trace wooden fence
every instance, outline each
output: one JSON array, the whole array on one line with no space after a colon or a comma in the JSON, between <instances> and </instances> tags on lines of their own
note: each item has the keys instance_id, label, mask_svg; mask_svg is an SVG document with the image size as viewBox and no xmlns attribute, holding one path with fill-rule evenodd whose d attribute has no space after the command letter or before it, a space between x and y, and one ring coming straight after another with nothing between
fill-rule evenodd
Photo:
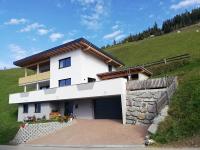
<instances>
[{"instance_id":1,"label":"wooden fence","mask_svg":"<svg viewBox=\"0 0 200 150\"><path fill-rule=\"evenodd\" d=\"M177 61L185 60L190 58L190 54L182 54L184 55L180 55L172 57L164 58L158 61L155 61L153 62L140 65L140 66L147 67L151 67L157 65L165 64Z\"/></svg>"}]
</instances>

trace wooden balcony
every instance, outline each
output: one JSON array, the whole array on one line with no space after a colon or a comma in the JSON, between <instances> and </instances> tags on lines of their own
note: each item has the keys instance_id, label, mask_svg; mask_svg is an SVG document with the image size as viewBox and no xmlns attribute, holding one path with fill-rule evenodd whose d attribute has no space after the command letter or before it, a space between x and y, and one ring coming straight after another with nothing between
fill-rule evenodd
<instances>
[{"instance_id":1,"label":"wooden balcony","mask_svg":"<svg viewBox=\"0 0 200 150\"><path fill-rule=\"evenodd\" d=\"M24 77L20 78L19 79L19 86L26 85L27 84L34 83L40 81L49 80L50 78L50 71L48 71L46 72L40 73Z\"/></svg>"}]
</instances>

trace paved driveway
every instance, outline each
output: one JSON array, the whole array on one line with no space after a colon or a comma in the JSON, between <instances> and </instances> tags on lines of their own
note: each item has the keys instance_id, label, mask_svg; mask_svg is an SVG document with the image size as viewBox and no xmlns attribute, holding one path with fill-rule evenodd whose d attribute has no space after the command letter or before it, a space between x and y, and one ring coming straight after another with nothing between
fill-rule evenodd
<instances>
[{"instance_id":1,"label":"paved driveway","mask_svg":"<svg viewBox=\"0 0 200 150\"><path fill-rule=\"evenodd\" d=\"M113 145L117 144L121 145L128 144L143 144L144 140L144 138L147 132L147 128L139 126L131 125L123 125L120 121L116 120L96 119L98 120L74 120L74 122L72 125L59 130L56 132L29 142L27 143L30 144L34 144L55 145L59 144L66 145L99 145L103 144L108 145Z\"/></svg>"}]
</instances>

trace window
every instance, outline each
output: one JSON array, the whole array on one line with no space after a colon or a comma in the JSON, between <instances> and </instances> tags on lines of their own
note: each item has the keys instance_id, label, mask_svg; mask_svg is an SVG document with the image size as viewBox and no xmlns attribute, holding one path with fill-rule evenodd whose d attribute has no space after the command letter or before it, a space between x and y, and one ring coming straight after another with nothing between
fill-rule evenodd
<instances>
[{"instance_id":1,"label":"window","mask_svg":"<svg viewBox=\"0 0 200 150\"><path fill-rule=\"evenodd\" d=\"M23 113L28 113L28 104L23 104Z\"/></svg>"},{"instance_id":2,"label":"window","mask_svg":"<svg viewBox=\"0 0 200 150\"><path fill-rule=\"evenodd\" d=\"M95 82L96 80L97 79L93 78L88 77L88 83L91 82Z\"/></svg>"},{"instance_id":3,"label":"window","mask_svg":"<svg viewBox=\"0 0 200 150\"><path fill-rule=\"evenodd\" d=\"M112 70L112 65L108 65L108 71L111 72Z\"/></svg>"},{"instance_id":4,"label":"window","mask_svg":"<svg viewBox=\"0 0 200 150\"><path fill-rule=\"evenodd\" d=\"M61 87L71 85L71 78L66 79L60 80L59 81L59 87Z\"/></svg>"},{"instance_id":5,"label":"window","mask_svg":"<svg viewBox=\"0 0 200 150\"><path fill-rule=\"evenodd\" d=\"M62 68L70 67L71 65L71 57L70 57L63 59L59 60L59 66L60 70Z\"/></svg>"},{"instance_id":6,"label":"window","mask_svg":"<svg viewBox=\"0 0 200 150\"><path fill-rule=\"evenodd\" d=\"M35 113L41 113L41 103L35 103Z\"/></svg>"}]
</instances>

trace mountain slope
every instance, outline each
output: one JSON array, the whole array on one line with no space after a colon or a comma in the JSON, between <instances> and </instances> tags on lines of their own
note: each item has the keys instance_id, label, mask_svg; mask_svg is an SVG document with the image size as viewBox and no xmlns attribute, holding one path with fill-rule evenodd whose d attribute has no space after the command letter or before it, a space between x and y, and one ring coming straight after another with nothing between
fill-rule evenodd
<instances>
[{"instance_id":1,"label":"mountain slope","mask_svg":"<svg viewBox=\"0 0 200 150\"><path fill-rule=\"evenodd\" d=\"M200 56L200 26L198 25L192 25L194 26L187 27L180 30L181 32L179 33L175 32L160 36L152 38L150 38L140 41L136 42L132 42L120 45L116 45L105 50L122 60L127 66L131 66L145 63L158 60L162 58L167 57L174 56L186 53L190 53L193 58L199 58Z\"/></svg>"}]
</instances>

